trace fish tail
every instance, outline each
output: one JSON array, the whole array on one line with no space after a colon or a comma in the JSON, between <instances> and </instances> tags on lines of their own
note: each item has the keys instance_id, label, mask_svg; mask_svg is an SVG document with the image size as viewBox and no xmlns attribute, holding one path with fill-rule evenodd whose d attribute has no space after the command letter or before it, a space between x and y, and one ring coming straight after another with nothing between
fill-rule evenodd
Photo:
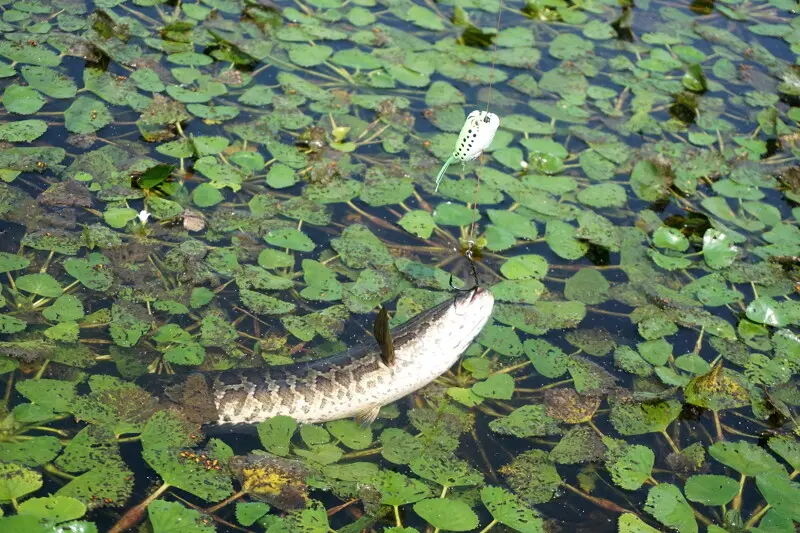
<instances>
[{"instance_id":1,"label":"fish tail","mask_svg":"<svg viewBox=\"0 0 800 533\"><path fill-rule=\"evenodd\" d=\"M456 159L451 155L444 163L438 174L436 178L436 184L435 191L438 191L438 187L439 187L445 173L449 167L452 162Z\"/></svg>"}]
</instances>

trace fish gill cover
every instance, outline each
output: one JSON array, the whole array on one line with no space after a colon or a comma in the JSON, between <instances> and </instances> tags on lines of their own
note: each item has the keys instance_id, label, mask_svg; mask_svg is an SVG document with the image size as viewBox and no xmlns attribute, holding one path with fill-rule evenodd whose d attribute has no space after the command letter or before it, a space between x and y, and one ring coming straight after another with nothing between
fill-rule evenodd
<instances>
[{"instance_id":1,"label":"fish gill cover","mask_svg":"<svg viewBox=\"0 0 800 533\"><path fill-rule=\"evenodd\" d=\"M0 530L31 533L141 530L167 532L256 531L318 533L363 531L562 531L792 533L800 520L800 449L798 417L800 237L800 132L800 22L795 1L521 0L304 0L286 1L0 0L0 369L5 391L0 422ZM144 374L278 365L324 357L366 338L377 310L388 306L393 327L450 297L450 272L457 287L469 282L468 251L497 301L492 319L455 369L409 400L385 407L368 428L348 419L304 426L283 415L260 422L252 435L202 433L216 413L203 378L171 391L194 409L177 412L134 381ZM498 114L501 126L479 160L450 165L436 193L435 175L452 152L467 115L477 109Z\"/></svg>"}]
</instances>

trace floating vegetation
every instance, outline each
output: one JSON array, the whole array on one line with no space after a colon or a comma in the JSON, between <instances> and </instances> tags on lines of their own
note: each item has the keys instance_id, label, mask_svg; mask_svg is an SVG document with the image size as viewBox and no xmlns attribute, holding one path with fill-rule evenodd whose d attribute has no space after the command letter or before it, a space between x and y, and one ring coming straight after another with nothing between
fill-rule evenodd
<instances>
[{"instance_id":1,"label":"floating vegetation","mask_svg":"<svg viewBox=\"0 0 800 533\"><path fill-rule=\"evenodd\" d=\"M800 218L798 25L796 1L775 0L675 3L653 0L640 2L336 0L162 2L158 0L23 0L3 3L0 48L0 369L5 391L0 422L0 531L65 531L284 531L316 533L363 531L562 531L792 533L800 522L800 329ZM391 328L452 297L451 287L471 286L472 273L464 256L474 259L478 275L497 300L491 320L458 365L420 393L383 408L369 426L350 419L303 425L284 415L258 422L245 434L214 429L217 408L199 371L263 368L324 358L368 338L377 312ZM474 158L453 155L463 124L473 110L499 116ZM176 373L189 374L179 387L143 387L147 380Z\"/></svg>"}]
</instances>

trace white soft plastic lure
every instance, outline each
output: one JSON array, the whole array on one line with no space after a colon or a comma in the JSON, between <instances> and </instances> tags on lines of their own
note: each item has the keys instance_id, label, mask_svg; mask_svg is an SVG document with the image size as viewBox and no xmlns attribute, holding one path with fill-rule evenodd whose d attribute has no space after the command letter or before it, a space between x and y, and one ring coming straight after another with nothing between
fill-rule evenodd
<instances>
[{"instance_id":1,"label":"white soft plastic lure","mask_svg":"<svg viewBox=\"0 0 800 533\"><path fill-rule=\"evenodd\" d=\"M436 180L436 187L437 191L443 177L451 163L457 160L464 162L471 161L479 157L492 142L500 124L499 117L494 113L476 110L470 113L459 135L454 152L445 162L438 174Z\"/></svg>"}]
</instances>

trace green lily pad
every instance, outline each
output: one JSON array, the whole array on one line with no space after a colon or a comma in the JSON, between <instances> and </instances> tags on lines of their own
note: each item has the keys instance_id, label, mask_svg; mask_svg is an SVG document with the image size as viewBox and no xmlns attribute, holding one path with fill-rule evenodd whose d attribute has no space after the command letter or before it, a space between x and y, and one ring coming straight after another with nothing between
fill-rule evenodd
<instances>
[{"instance_id":1,"label":"green lily pad","mask_svg":"<svg viewBox=\"0 0 800 533\"><path fill-rule=\"evenodd\" d=\"M21 276L16 280L16 284L19 289L30 293L51 298L61 296L63 290L61 285L51 275L44 273L37 273Z\"/></svg>"},{"instance_id":2,"label":"green lily pad","mask_svg":"<svg viewBox=\"0 0 800 533\"><path fill-rule=\"evenodd\" d=\"M81 96L76 99L64 113L65 126L68 131L79 134L88 134L93 133L113 122L113 117L104 103L89 97Z\"/></svg>"},{"instance_id":3,"label":"green lily pad","mask_svg":"<svg viewBox=\"0 0 800 533\"><path fill-rule=\"evenodd\" d=\"M478 527L478 517L463 500L440 499L429 499L420 501L414 504L413 508L417 514L434 527L451 531L468 531Z\"/></svg>"},{"instance_id":4,"label":"green lily pad","mask_svg":"<svg viewBox=\"0 0 800 533\"><path fill-rule=\"evenodd\" d=\"M46 122L39 120L21 120L0 125L0 140L12 142L31 142L42 136L48 129Z\"/></svg>"},{"instance_id":5,"label":"green lily pad","mask_svg":"<svg viewBox=\"0 0 800 533\"><path fill-rule=\"evenodd\" d=\"M666 526L675 529L681 533L697 533L699 529L691 507L686 501L679 488L669 483L662 483L650 489L644 509Z\"/></svg>"},{"instance_id":6,"label":"green lily pad","mask_svg":"<svg viewBox=\"0 0 800 533\"><path fill-rule=\"evenodd\" d=\"M3 105L9 113L28 115L34 114L42 108L47 100L39 93L29 86L23 86L14 84L5 88L2 98Z\"/></svg>"},{"instance_id":7,"label":"green lily pad","mask_svg":"<svg viewBox=\"0 0 800 533\"><path fill-rule=\"evenodd\" d=\"M47 521L59 523L80 518L86 513L86 506L76 498L64 496L49 496L38 498L30 498L20 504L18 513L21 515L27 515L34 516L43 521Z\"/></svg>"},{"instance_id":8,"label":"green lily pad","mask_svg":"<svg viewBox=\"0 0 800 533\"><path fill-rule=\"evenodd\" d=\"M17 499L36 491L43 486L42 475L35 471L18 464L10 463L0 463L0 501L7 502L13 499Z\"/></svg>"},{"instance_id":9,"label":"green lily pad","mask_svg":"<svg viewBox=\"0 0 800 533\"><path fill-rule=\"evenodd\" d=\"M655 456L650 448L640 445L623 445L621 446L611 446L607 455L607 466L615 484L626 490L637 490L651 477Z\"/></svg>"},{"instance_id":10,"label":"green lily pad","mask_svg":"<svg viewBox=\"0 0 800 533\"><path fill-rule=\"evenodd\" d=\"M297 428L297 424L291 417L285 416L276 416L259 423L257 427L260 440L263 446L269 451L277 455L284 456L289 453L289 441Z\"/></svg>"},{"instance_id":11,"label":"green lily pad","mask_svg":"<svg viewBox=\"0 0 800 533\"><path fill-rule=\"evenodd\" d=\"M156 500L147 507L148 516L154 533L213 533L216 529L206 522L200 512L196 510L187 508L177 502L169 502L161 500Z\"/></svg>"},{"instance_id":12,"label":"green lily pad","mask_svg":"<svg viewBox=\"0 0 800 533\"><path fill-rule=\"evenodd\" d=\"M282 228L276 230L270 231L264 238L267 243L280 248L285 248L302 252L310 252L316 247L311 239L302 232L292 228Z\"/></svg>"},{"instance_id":13,"label":"green lily pad","mask_svg":"<svg viewBox=\"0 0 800 533\"><path fill-rule=\"evenodd\" d=\"M739 489L739 485L738 481L729 477L718 475L695 475L687 479L685 487L686 498L690 500L710 506L715 505L725 505L730 502L737 493Z\"/></svg>"},{"instance_id":14,"label":"green lily pad","mask_svg":"<svg viewBox=\"0 0 800 533\"><path fill-rule=\"evenodd\" d=\"M708 448L709 454L718 461L730 467L744 475L753 477L766 472L785 473L785 468L772 456L763 449L752 443L743 441L735 442L717 442Z\"/></svg>"}]
</instances>

